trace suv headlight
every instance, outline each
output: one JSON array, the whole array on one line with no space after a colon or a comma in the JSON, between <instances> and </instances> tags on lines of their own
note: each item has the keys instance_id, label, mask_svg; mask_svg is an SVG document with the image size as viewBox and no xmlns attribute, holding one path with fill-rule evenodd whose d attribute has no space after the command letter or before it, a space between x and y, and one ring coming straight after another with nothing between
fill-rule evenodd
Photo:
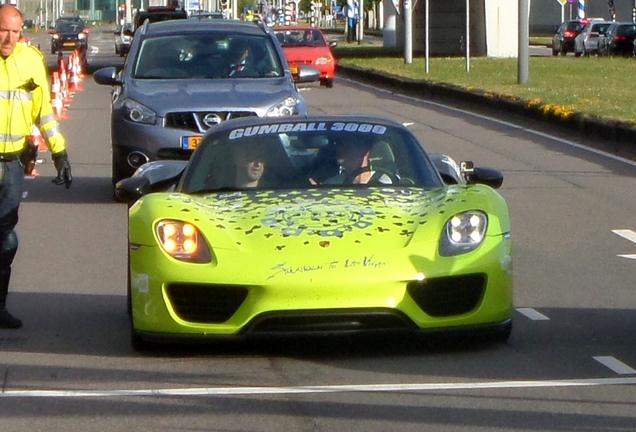
<instances>
[{"instance_id":1,"label":"suv headlight","mask_svg":"<svg viewBox=\"0 0 636 432\"><path fill-rule=\"evenodd\" d=\"M79 33L78 35L78 39L81 40L86 38L86 35L83 33Z\"/></svg>"},{"instance_id":2,"label":"suv headlight","mask_svg":"<svg viewBox=\"0 0 636 432\"><path fill-rule=\"evenodd\" d=\"M487 217L485 213L478 211L469 211L457 214L450 218L445 225L441 237L439 250L440 256L453 256L467 253L475 249L482 243L485 236L487 225Z\"/></svg>"},{"instance_id":3,"label":"suv headlight","mask_svg":"<svg viewBox=\"0 0 636 432\"><path fill-rule=\"evenodd\" d=\"M159 240L159 243L164 251L174 258L183 261L195 263L207 263L211 262L211 254L207 243L194 225L186 222L170 220L162 220L156 226L156 233Z\"/></svg>"},{"instance_id":4,"label":"suv headlight","mask_svg":"<svg viewBox=\"0 0 636 432\"><path fill-rule=\"evenodd\" d=\"M290 116L299 114L299 105L301 104L301 100L295 97L291 96L281 102L269 108L266 114L266 117L271 117Z\"/></svg>"},{"instance_id":5,"label":"suv headlight","mask_svg":"<svg viewBox=\"0 0 636 432\"><path fill-rule=\"evenodd\" d=\"M136 123L155 125L157 121L157 114L149 108L131 99L126 99L121 102L117 101L113 104L113 108L123 107L126 119Z\"/></svg>"}]
</instances>

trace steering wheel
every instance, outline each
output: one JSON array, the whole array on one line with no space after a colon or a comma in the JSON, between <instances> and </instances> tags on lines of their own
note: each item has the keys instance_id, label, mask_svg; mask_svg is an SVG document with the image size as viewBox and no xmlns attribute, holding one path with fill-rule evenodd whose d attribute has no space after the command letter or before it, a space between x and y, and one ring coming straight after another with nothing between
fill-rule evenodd
<instances>
[{"instance_id":1,"label":"steering wheel","mask_svg":"<svg viewBox=\"0 0 636 432\"><path fill-rule=\"evenodd\" d=\"M357 169L352 172L345 177L343 184L352 184L355 178L361 174L367 172L373 171L373 175L366 184L383 184L379 181L384 174L390 179L392 185L398 184L400 180L395 174L383 168L379 167L373 168L369 166L365 166Z\"/></svg>"},{"instance_id":2,"label":"steering wheel","mask_svg":"<svg viewBox=\"0 0 636 432\"><path fill-rule=\"evenodd\" d=\"M252 78L253 77L259 77L260 73L258 69L254 66L250 65L240 65L242 66L241 70L235 70L235 72L233 76L240 77Z\"/></svg>"}]
</instances>

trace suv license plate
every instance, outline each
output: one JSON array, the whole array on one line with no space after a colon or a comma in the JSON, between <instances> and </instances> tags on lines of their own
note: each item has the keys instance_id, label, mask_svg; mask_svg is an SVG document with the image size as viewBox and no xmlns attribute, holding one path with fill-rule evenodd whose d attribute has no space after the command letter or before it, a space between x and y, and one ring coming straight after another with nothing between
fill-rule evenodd
<instances>
[{"instance_id":1,"label":"suv license plate","mask_svg":"<svg viewBox=\"0 0 636 432\"><path fill-rule=\"evenodd\" d=\"M182 149L187 150L192 150L196 149L199 144L202 140L202 136L189 136L187 137L182 137L182 141L181 145Z\"/></svg>"}]
</instances>

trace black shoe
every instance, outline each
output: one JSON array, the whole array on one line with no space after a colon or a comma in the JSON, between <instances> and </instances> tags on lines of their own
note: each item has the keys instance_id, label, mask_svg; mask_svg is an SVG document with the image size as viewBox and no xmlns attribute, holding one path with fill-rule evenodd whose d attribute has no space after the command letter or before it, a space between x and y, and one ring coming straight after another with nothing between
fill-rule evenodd
<instances>
[{"instance_id":1,"label":"black shoe","mask_svg":"<svg viewBox=\"0 0 636 432\"><path fill-rule=\"evenodd\" d=\"M22 324L21 320L11 315L5 308L0 309L0 328L6 329L10 329L21 328Z\"/></svg>"}]
</instances>

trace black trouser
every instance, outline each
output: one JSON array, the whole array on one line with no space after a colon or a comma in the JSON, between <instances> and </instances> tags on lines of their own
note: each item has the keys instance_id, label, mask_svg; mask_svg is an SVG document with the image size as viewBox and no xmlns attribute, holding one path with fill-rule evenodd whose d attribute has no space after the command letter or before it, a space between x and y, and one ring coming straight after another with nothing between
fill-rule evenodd
<instances>
[{"instance_id":1,"label":"black trouser","mask_svg":"<svg viewBox=\"0 0 636 432\"><path fill-rule=\"evenodd\" d=\"M0 158L0 308L5 307L11 272L11 266L16 254L18 247L18 239L14 229L18 222L18 210L22 198L24 186L24 173L23 168L19 160L15 159L11 161L2 161Z\"/></svg>"}]
</instances>

